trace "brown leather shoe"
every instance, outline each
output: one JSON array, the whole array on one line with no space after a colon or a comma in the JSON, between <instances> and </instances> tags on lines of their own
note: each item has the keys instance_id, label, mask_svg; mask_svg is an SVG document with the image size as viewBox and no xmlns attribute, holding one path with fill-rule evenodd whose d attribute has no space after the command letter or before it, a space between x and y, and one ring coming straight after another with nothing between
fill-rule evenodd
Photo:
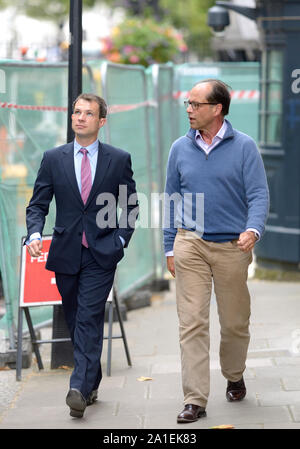
<instances>
[{"instance_id":1,"label":"brown leather shoe","mask_svg":"<svg viewBox=\"0 0 300 449\"><path fill-rule=\"evenodd\" d=\"M206 413L205 408L192 404L186 404L183 411L178 415L177 419L177 423L187 423L196 421L201 418L206 416Z\"/></svg>"},{"instance_id":2,"label":"brown leather shoe","mask_svg":"<svg viewBox=\"0 0 300 449\"><path fill-rule=\"evenodd\" d=\"M246 389L243 377L238 381L236 382L232 382L228 380L226 392L226 397L229 402L236 401L241 401L246 395Z\"/></svg>"}]
</instances>

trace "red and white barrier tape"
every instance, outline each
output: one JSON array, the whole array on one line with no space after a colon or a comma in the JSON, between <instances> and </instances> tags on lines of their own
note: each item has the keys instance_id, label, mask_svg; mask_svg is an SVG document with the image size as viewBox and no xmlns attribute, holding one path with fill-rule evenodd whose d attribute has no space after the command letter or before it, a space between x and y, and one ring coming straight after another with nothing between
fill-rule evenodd
<instances>
[{"instance_id":1,"label":"red and white barrier tape","mask_svg":"<svg viewBox=\"0 0 300 449\"><path fill-rule=\"evenodd\" d=\"M151 106L156 107L157 105L157 103L153 101L144 101L144 102L132 104L117 105L113 105L108 107L108 112L111 114L115 113L128 111L136 109L147 106Z\"/></svg>"},{"instance_id":2,"label":"red and white barrier tape","mask_svg":"<svg viewBox=\"0 0 300 449\"><path fill-rule=\"evenodd\" d=\"M231 99L234 100L258 100L260 95L259 91L257 90L234 90L236 91L231 91ZM173 99L178 99L187 98L189 93L189 91L180 91L173 93Z\"/></svg>"},{"instance_id":3,"label":"red and white barrier tape","mask_svg":"<svg viewBox=\"0 0 300 449\"><path fill-rule=\"evenodd\" d=\"M258 100L260 95L259 91L257 90L237 90L231 92L231 99L234 100Z\"/></svg>"},{"instance_id":4,"label":"red and white barrier tape","mask_svg":"<svg viewBox=\"0 0 300 449\"><path fill-rule=\"evenodd\" d=\"M21 110L44 111L67 112L68 108L64 107L48 106L22 105L5 102L0 102L0 108L14 109ZM141 107L150 106L156 106L157 104L152 101L144 101L144 102L133 104L113 105L108 108L109 113L114 114L112 113L123 112L133 110Z\"/></svg>"},{"instance_id":5,"label":"red and white barrier tape","mask_svg":"<svg viewBox=\"0 0 300 449\"><path fill-rule=\"evenodd\" d=\"M5 102L0 102L0 108L15 109L20 110L43 111L66 112L69 110L65 107L49 106L23 105ZM111 114L129 111L137 109L143 107L148 106L157 107L157 102L151 101L145 101L140 103L128 104L121 104L113 105L108 107L108 112ZM259 100L259 90L237 90L231 92L231 100ZM179 100L183 98L187 98L189 91L179 91L173 93L173 98ZM162 101L170 98L170 95L166 95L161 98Z\"/></svg>"},{"instance_id":6,"label":"red and white barrier tape","mask_svg":"<svg viewBox=\"0 0 300 449\"><path fill-rule=\"evenodd\" d=\"M0 108L16 109L21 110L26 110L45 111L65 112L67 112L67 108L63 107L49 106L45 106L25 105L20 105L12 103L4 102L0 102Z\"/></svg>"}]
</instances>

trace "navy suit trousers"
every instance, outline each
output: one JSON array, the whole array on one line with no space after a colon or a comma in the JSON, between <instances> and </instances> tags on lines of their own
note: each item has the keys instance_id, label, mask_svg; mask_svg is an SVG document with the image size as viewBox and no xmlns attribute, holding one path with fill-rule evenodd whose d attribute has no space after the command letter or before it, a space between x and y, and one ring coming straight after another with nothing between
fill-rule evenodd
<instances>
[{"instance_id":1,"label":"navy suit trousers","mask_svg":"<svg viewBox=\"0 0 300 449\"><path fill-rule=\"evenodd\" d=\"M57 286L62 298L62 303L65 317L69 330L74 349L74 368L70 380L70 388L78 388L86 399L90 393L98 387L102 378L101 362L100 362L103 344L103 333L105 309L106 302L114 281L115 269L109 270L105 270L98 265L91 253L89 249L82 246L81 261L81 265L79 273L72 275L55 273Z\"/></svg>"}]
</instances>

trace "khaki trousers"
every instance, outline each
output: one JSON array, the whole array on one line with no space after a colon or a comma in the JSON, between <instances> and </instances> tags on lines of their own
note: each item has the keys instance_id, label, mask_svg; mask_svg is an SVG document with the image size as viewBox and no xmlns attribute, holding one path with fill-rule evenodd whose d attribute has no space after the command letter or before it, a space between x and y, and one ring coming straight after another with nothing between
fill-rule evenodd
<instances>
[{"instance_id":1,"label":"khaki trousers","mask_svg":"<svg viewBox=\"0 0 300 449\"><path fill-rule=\"evenodd\" d=\"M205 407L208 401L210 382L209 355L210 340L209 335L209 312L213 278L221 331L220 352L220 362L222 373L226 379L234 382L240 380L244 372L249 342L250 295L247 286L248 267L252 260L252 252L243 253L237 246L237 240L223 243L209 242L202 239L193 232L182 229L178 229L174 245L174 251L177 309L179 320L179 330L182 370L182 383L184 395L184 404L193 404Z\"/></svg>"}]
</instances>

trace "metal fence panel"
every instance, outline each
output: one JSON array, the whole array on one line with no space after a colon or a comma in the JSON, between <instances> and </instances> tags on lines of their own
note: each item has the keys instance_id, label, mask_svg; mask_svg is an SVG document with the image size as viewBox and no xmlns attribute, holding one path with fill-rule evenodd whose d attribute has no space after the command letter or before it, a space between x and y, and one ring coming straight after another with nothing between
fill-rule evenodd
<instances>
[{"instance_id":1,"label":"metal fence panel","mask_svg":"<svg viewBox=\"0 0 300 449\"><path fill-rule=\"evenodd\" d=\"M117 277L117 286L121 296L148 281L154 278L156 273L154 245L154 237L150 226L151 218L150 196L152 187L151 172L151 154L149 130L149 107L147 95L147 82L144 68L139 66L126 66L109 63L103 63L101 67L101 76L104 96L107 102L111 107L106 128L106 138L108 143L126 150L131 154L133 168L141 210L140 218L130 244L126 251L126 258L118 264Z\"/></svg>"},{"instance_id":2,"label":"metal fence panel","mask_svg":"<svg viewBox=\"0 0 300 449\"><path fill-rule=\"evenodd\" d=\"M156 192L158 195L152 203L152 211L153 221L155 225L154 233L156 254L155 253L156 261L157 275L161 278L163 278L165 267L165 259L163 250L162 229L162 200L160 196L164 191L166 168L169 151L172 143L176 137L174 113L176 109L173 97L173 81L174 69L172 64L161 65L156 64L149 67L146 71L148 86L148 98L151 106L149 120L150 136L150 140L152 159L151 171L152 175L152 192Z\"/></svg>"},{"instance_id":3,"label":"metal fence panel","mask_svg":"<svg viewBox=\"0 0 300 449\"><path fill-rule=\"evenodd\" d=\"M220 78L232 87L232 103L229 118L235 127L257 139L258 111L258 64L240 63L165 65L154 65L145 70L143 66L128 66L109 63L105 61L92 61L83 67L83 91L96 93L105 98L109 106L108 122L100 134L101 139L130 153L141 206L141 213L131 243L126 251L126 258L118 265L117 286L121 296L164 274L165 264L162 248L161 223L161 205L156 201L152 202L151 193L162 193L164 189L165 171L170 147L173 141L188 131L188 123L182 100L194 83L203 78ZM26 234L25 219L25 210L32 193L33 185L43 152L52 147L65 143L67 131L67 64L50 65L37 63L0 61L0 264L7 312L0 322L0 328L7 329L12 340L16 320L19 295L19 278L21 237ZM37 307L32 312L34 326L52 319L52 310L48 307ZM51 234L54 223L55 207L52 203L43 234Z\"/></svg>"}]
</instances>

